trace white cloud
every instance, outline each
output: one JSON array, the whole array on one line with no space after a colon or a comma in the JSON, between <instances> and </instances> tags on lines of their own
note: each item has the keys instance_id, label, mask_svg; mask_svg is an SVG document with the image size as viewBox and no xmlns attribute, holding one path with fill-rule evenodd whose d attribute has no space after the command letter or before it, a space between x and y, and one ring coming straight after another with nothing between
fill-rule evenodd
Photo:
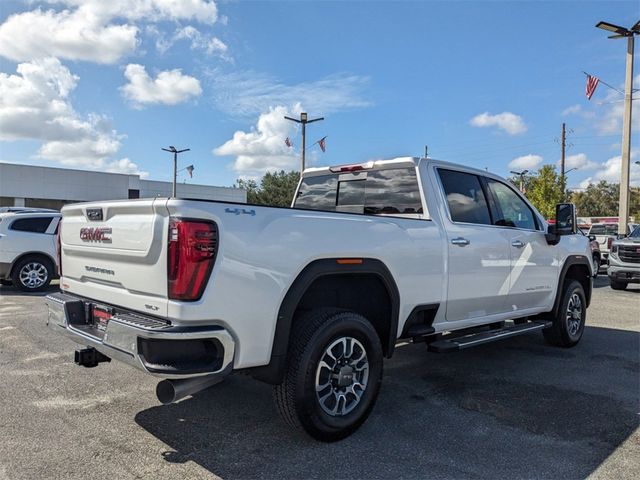
<instances>
[{"instance_id":1,"label":"white cloud","mask_svg":"<svg viewBox=\"0 0 640 480\"><path fill-rule=\"evenodd\" d=\"M216 70L207 73L213 84L212 90L216 93L214 99L218 107L223 111L232 115L242 117L253 116L267 111L275 105L293 105L300 102L311 112L315 114L325 114L348 109L361 108L371 106L371 102L363 98L362 91L369 83L369 78L360 76L343 73L331 75L315 81L289 85L269 76L255 72L245 72L230 74L223 74Z\"/></svg>"},{"instance_id":2,"label":"white cloud","mask_svg":"<svg viewBox=\"0 0 640 480\"><path fill-rule=\"evenodd\" d=\"M177 29L171 37L167 39L157 28L152 27L147 30L157 37L156 43L156 47L159 52L164 53L169 49L177 42L182 40L186 40L190 41L190 48L193 50L199 50L204 52L208 55L212 55L216 54L227 60L231 60L227 53L228 51L228 46L218 38L204 33L192 26L185 26Z\"/></svg>"},{"instance_id":3,"label":"white cloud","mask_svg":"<svg viewBox=\"0 0 640 480\"><path fill-rule=\"evenodd\" d=\"M604 110L594 122L601 134L617 134L622 132L622 125L624 109L624 102L621 94L615 91L609 90L604 100L598 103L603 106ZM636 131L640 131L640 115L632 115L632 130ZM640 74L635 77L633 82L635 85L640 84Z\"/></svg>"},{"instance_id":4,"label":"white cloud","mask_svg":"<svg viewBox=\"0 0 640 480\"><path fill-rule=\"evenodd\" d=\"M49 0L53 4L61 4L69 8L58 11L52 9L46 10L39 8L29 11L10 15L0 27L0 55L15 61L25 61L52 56L65 59L89 61L106 64L114 63L124 56L133 52L139 43L137 22L180 21L196 21L206 24L214 24L217 18L217 8L214 2L203 0Z\"/></svg>"},{"instance_id":5,"label":"white cloud","mask_svg":"<svg viewBox=\"0 0 640 480\"><path fill-rule=\"evenodd\" d=\"M507 166L511 169L523 169L532 170L538 167L542 162L544 158L539 155L529 154L527 155L521 156L513 159Z\"/></svg>"},{"instance_id":6,"label":"white cloud","mask_svg":"<svg viewBox=\"0 0 640 480\"><path fill-rule=\"evenodd\" d=\"M127 159L115 161L111 159L119 150L123 136L118 134L112 127L108 119L95 113L83 117L76 112L69 100L70 93L75 89L79 78L73 74L55 58L45 58L17 65L17 74L0 73L0 141L35 140L43 142L37 153L37 157L58 162L64 165L98 169L124 169L129 172L137 170L137 166Z\"/></svg>"},{"instance_id":7,"label":"white cloud","mask_svg":"<svg viewBox=\"0 0 640 480\"><path fill-rule=\"evenodd\" d=\"M598 169L594 175L587 178L580 183L580 188L586 188L589 184L598 182L604 180L611 183L620 183L621 171L621 156L620 155L607 159L603 164L598 164ZM630 186L640 186L640 167L634 163L634 159L639 157L638 151L631 151L630 180Z\"/></svg>"},{"instance_id":8,"label":"white cloud","mask_svg":"<svg viewBox=\"0 0 640 480\"><path fill-rule=\"evenodd\" d=\"M169 70L159 72L155 79L151 78L146 71L144 66L136 64L129 64L126 68L124 74L128 81L120 90L126 98L133 102L134 106L139 107L148 104L158 104L175 105L201 95L202 91L199 80L194 77L183 74L180 69Z\"/></svg>"},{"instance_id":9,"label":"white cloud","mask_svg":"<svg viewBox=\"0 0 640 480\"><path fill-rule=\"evenodd\" d=\"M470 120L470 125L477 127L496 127L503 130L510 135L515 135L527 132L527 128L521 116L508 112L504 112L493 115L488 112L484 112L484 113L477 115Z\"/></svg>"},{"instance_id":10,"label":"white cloud","mask_svg":"<svg viewBox=\"0 0 640 480\"><path fill-rule=\"evenodd\" d=\"M100 63L114 63L121 57L133 51L137 44L137 28L132 25L104 25L85 11L80 9L73 12L67 10L57 13L51 10L47 11L37 10L11 15L0 27L0 55L15 61L24 61L51 56L75 60L82 60Z\"/></svg>"},{"instance_id":11,"label":"white cloud","mask_svg":"<svg viewBox=\"0 0 640 480\"><path fill-rule=\"evenodd\" d=\"M562 116L566 116L576 114L581 112L582 108L580 104L575 104L564 109L561 114Z\"/></svg>"},{"instance_id":12,"label":"white cloud","mask_svg":"<svg viewBox=\"0 0 640 480\"><path fill-rule=\"evenodd\" d=\"M257 176L269 171L284 169L284 170L299 169L298 156L293 150L285 145L286 136L291 136L295 126L290 122L284 119L285 115L294 116L302 112L302 107L298 104L289 110L284 106L278 106L260 115L256 125L250 132L236 131L232 139L212 151L215 155L236 157L232 166L233 170L241 176Z\"/></svg>"},{"instance_id":13,"label":"white cloud","mask_svg":"<svg viewBox=\"0 0 640 480\"><path fill-rule=\"evenodd\" d=\"M565 157L565 171L570 169L575 168L579 170L591 170L595 169L599 167L598 163L588 159L587 155L584 153L577 153L579 154L570 155ZM560 160L556 163L560 166Z\"/></svg>"}]
</instances>

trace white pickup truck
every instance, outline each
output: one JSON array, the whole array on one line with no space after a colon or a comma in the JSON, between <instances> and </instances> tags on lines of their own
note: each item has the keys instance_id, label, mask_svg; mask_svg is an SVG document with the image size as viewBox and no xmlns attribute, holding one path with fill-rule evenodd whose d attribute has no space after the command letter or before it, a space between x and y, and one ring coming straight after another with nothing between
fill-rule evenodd
<instances>
[{"instance_id":1,"label":"white pickup truck","mask_svg":"<svg viewBox=\"0 0 640 480\"><path fill-rule=\"evenodd\" d=\"M582 336L592 289L592 263L588 238L576 234L575 208L570 204L559 204L552 227L510 183L487 172L430 159L403 158L304 171L291 209L221 202L162 198L65 205L60 232L61 292L48 295L48 323L53 330L66 334L87 348L76 351L76 363L90 368L111 358L123 361L161 379L156 392L161 403L172 402L217 383L232 372L245 372L274 385L276 402L284 420L322 441L334 441L346 437L363 423L372 410L381 385L383 358L391 358L399 339L425 343L431 352L449 352L540 329L549 343L563 347L575 346Z\"/></svg>"}]
</instances>

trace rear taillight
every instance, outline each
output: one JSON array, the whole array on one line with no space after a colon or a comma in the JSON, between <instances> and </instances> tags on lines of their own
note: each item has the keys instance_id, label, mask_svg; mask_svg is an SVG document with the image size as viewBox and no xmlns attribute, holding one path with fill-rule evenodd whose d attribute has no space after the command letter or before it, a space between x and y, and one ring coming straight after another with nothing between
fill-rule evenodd
<instances>
[{"instance_id":1,"label":"rear taillight","mask_svg":"<svg viewBox=\"0 0 640 480\"><path fill-rule=\"evenodd\" d=\"M56 237L56 246L57 264L57 268L58 276L62 278L62 274L61 251L61 236L62 222L62 218L60 218L57 228Z\"/></svg>"},{"instance_id":2,"label":"rear taillight","mask_svg":"<svg viewBox=\"0 0 640 480\"><path fill-rule=\"evenodd\" d=\"M612 246L613 238L611 237L609 237L607 241L607 248L610 250Z\"/></svg>"},{"instance_id":3,"label":"rear taillight","mask_svg":"<svg viewBox=\"0 0 640 480\"><path fill-rule=\"evenodd\" d=\"M218 246L218 232L216 224L212 222L193 220L176 219L172 218L169 227L168 250L168 295L170 299L188 301L194 301L200 299L206 286L213 267Z\"/></svg>"}]
</instances>

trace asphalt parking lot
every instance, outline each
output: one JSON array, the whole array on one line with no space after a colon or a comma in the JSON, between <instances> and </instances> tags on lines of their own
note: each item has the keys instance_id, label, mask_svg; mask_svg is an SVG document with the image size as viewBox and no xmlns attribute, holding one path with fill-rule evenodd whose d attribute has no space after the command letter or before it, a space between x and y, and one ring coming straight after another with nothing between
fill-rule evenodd
<instances>
[{"instance_id":1,"label":"asphalt parking lot","mask_svg":"<svg viewBox=\"0 0 640 480\"><path fill-rule=\"evenodd\" d=\"M451 354L431 354L421 344L399 348L393 359L387 362L381 395L371 418L354 436L335 444L320 444L288 429L278 418L269 386L242 375L234 376L220 385L171 406L160 406L154 395L155 382L150 376L114 362L90 370L73 365L74 342L50 333L45 324L45 307L43 295L22 295L10 287L0 287L0 479L68 478L152 478L437 478L640 478L640 435L638 409L640 390L640 285L621 292L611 290L605 275L597 278L583 341L574 349L564 350L547 346L538 333Z\"/></svg>"}]
</instances>

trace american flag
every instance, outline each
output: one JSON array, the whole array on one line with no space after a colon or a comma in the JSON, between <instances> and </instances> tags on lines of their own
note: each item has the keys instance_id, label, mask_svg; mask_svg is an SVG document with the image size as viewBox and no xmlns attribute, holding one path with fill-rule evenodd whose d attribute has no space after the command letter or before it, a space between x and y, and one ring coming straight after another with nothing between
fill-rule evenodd
<instances>
[{"instance_id":1,"label":"american flag","mask_svg":"<svg viewBox=\"0 0 640 480\"><path fill-rule=\"evenodd\" d=\"M293 144L290 138L288 137L286 137L285 142L286 146L290 148L294 145Z\"/></svg>"},{"instance_id":2,"label":"american flag","mask_svg":"<svg viewBox=\"0 0 640 480\"><path fill-rule=\"evenodd\" d=\"M322 138L317 142L323 153L326 149L326 138L327 138L326 136Z\"/></svg>"},{"instance_id":3,"label":"american flag","mask_svg":"<svg viewBox=\"0 0 640 480\"><path fill-rule=\"evenodd\" d=\"M599 82L599 80L596 76L587 75L587 79L586 90L585 92L588 99L590 100L594 93Z\"/></svg>"}]
</instances>

